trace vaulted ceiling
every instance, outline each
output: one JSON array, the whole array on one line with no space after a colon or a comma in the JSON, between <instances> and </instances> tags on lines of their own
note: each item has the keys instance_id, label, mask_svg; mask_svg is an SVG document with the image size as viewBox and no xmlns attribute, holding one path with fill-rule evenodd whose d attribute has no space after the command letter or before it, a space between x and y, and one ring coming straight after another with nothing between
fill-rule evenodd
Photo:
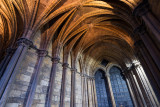
<instances>
[{"instance_id":1,"label":"vaulted ceiling","mask_svg":"<svg viewBox=\"0 0 160 107\"><path fill-rule=\"evenodd\" d=\"M38 30L42 30L47 34L43 37L45 42L44 42L46 49L48 43L53 42L53 47L55 48L59 45L64 48L64 52L71 53L77 60L80 56L87 64L94 65L99 64L103 59L123 65L130 62L135 58L134 53L134 49L133 30L137 27L139 22L135 21L135 16L131 15L134 9L142 0L105 0L101 1L95 0L0 0L0 45L1 55L5 53L1 50L5 50L9 46L14 46L16 39L22 37L33 38L35 34ZM153 4L155 0L149 0L150 3ZM155 11L155 6L151 8ZM154 12L157 14L158 10ZM158 5L160 8L160 4L155 4Z\"/></svg>"}]
</instances>

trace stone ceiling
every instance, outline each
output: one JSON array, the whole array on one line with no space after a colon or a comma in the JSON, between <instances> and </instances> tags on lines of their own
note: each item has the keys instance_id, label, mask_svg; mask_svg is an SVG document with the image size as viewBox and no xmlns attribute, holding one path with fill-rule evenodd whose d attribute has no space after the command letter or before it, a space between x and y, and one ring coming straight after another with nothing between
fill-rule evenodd
<instances>
[{"instance_id":1,"label":"stone ceiling","mask_svg":"<svg viewBox=\"0 0 160 107\"><path fill-rule=\"evenodd\" d=\"M103 59L120 64L120 65L124 67L125 63L129 63L135 59L134 54L134 49L133 30L137 27L139 22L137 22L132 14L134 9L142 0L105 0L101 1L95 0L0 0L0 50L4 50L9 46L14 46L16 40L21 37L34 38L35 33L39 30L46 29L42 31L47 32L44 38L45 40L44 45L46 45L52 41L54 41L52 45L55 50L59 45L64 48L64 53L72 53L77 60L80 56L86 64L89 64L94 66L100 63ZM151 4L160 6L159 4L155 4L150 1L157 1L155 0L149 0L152 9L155 10L155 7ZM156 15L160 9L155 11Z\"/></svg>"}]
</instances>

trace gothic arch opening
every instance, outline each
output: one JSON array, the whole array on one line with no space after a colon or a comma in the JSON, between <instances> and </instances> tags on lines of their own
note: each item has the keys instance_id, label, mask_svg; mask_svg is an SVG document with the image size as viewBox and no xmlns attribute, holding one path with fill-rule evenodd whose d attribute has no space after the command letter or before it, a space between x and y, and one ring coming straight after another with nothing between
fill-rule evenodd
<instances>
[{"instance_id":1,"label":"gothic arch opening","mask_svg":"<svg viewBox=\"0 0 160 107\"><path fill-rule=\"evenodd\" d=\"M95 78L96 90L97 95L98 107L112 107L111 98L110 100L109 90L107 82L105 75L105 72L103 70L99 69L98 69L95 74Z\"/></svg>"},{"instance_id":2,"label":"gothic arch opening","mask_svg":"<svg viewBox=\"0 0 160 107\"><path fill-rule=\"evenodd\" d=\"M133 107L133 105L130 95L125 79L125 77L123 77L121 70L121 69L115 66L113 66L109 71L111 84L114 97L115 101L117 107Z\"/></svg>"}]
</instances>

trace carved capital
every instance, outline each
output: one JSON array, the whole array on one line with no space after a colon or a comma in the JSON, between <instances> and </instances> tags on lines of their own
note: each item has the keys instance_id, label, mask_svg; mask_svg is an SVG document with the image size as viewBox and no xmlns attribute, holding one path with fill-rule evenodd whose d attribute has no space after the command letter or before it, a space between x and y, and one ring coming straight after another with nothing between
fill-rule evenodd
<instances>
[{"instance_id":1,"label":"carved capital","mask_svg":"<svg viewBox=\"0 0 160 107\"><path fill-rule=\"evenodd\" d=\"M37 50L37 52L39 57L43 57L47 56L48 52L49 51L43 50L39 50L41 49Z\"/></svg>"},{"instance_id":2,"label":"carved capital","mask_svg":"<svg viewBox=\"0 0 160 107\"><path fill-rule=\"evenodd\" d=\"M149 13L150 7L149 9L149 4L146 0L142 0L144 1L142 2L136 7L135 8L133 12L133 15L138 16L142 16L146 14L148 11Z\"/></svg>"},{"instance_id":3,"label":"carved capital","mask_svg":"<svg viewBox=\"0 0 160 107\"><path fill-rule=\"evenodd\" d=\"M62 67L63 66L65 68L66 68L70 65L67 63L63 63Z\"/></svg>"},{"instance_id":4,"label":"carved capital","mask_svg":"<svg viewBox=\"0 0 160 107\"><path fill-rule=\"evenodd\" d=\"M132 64L131 69L135 69L140 65L138 64L134 65L136 64Z\"/></svg>"},{"instance_id":5,"label":"carved capital","mask_svg":"<svg viewBox=\"0 0 160 107\"><path fill-rule=\"evenodd\" d=\"M54 57L50 60L54 63L59 63L60 59L59 57Z\"/></svg>"},{"instance_id":6,"label":"carved capital","mask_svg":"<svg viewBox=\"0 0 160 107\"><path fill-rule=\"evenodd\" d=\"M19 38L17 42L18 45L26 46L29 47L33 45L33 42L30 40L26 38Z\"/></svg>"}]
</instances>

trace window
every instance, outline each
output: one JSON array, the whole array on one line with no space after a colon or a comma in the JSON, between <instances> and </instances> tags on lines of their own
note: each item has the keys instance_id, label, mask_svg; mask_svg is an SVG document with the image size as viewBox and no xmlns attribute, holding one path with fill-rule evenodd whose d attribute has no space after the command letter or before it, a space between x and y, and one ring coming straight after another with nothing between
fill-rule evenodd
<instances>
[{"instance_id":1,"label":"window","mask_svg":"<svg viewBox=\"0 0 160 107\"><path fill-rule=\"evenodd\" d=\"M110 76L110 79L113 92L114 97L116 104L117 107L133 107L133 104L128 90L126 82L123 78L122 73L121 75L121 71L120 69L116 67L112 67L109 72Z\"/></svg>"},{"instance_id":2,"label":"window","mask_svg":"<svg viewBox=\"0 0 160 107\"><path fill-rule=\"evenodd\" d=\"M98 107L112 107L112 106L109 94L108 85L107 85L104 71L100 70L98 70L95 75L95 79L96 89L97 97Z\"/></svg>"}]
</instances>

